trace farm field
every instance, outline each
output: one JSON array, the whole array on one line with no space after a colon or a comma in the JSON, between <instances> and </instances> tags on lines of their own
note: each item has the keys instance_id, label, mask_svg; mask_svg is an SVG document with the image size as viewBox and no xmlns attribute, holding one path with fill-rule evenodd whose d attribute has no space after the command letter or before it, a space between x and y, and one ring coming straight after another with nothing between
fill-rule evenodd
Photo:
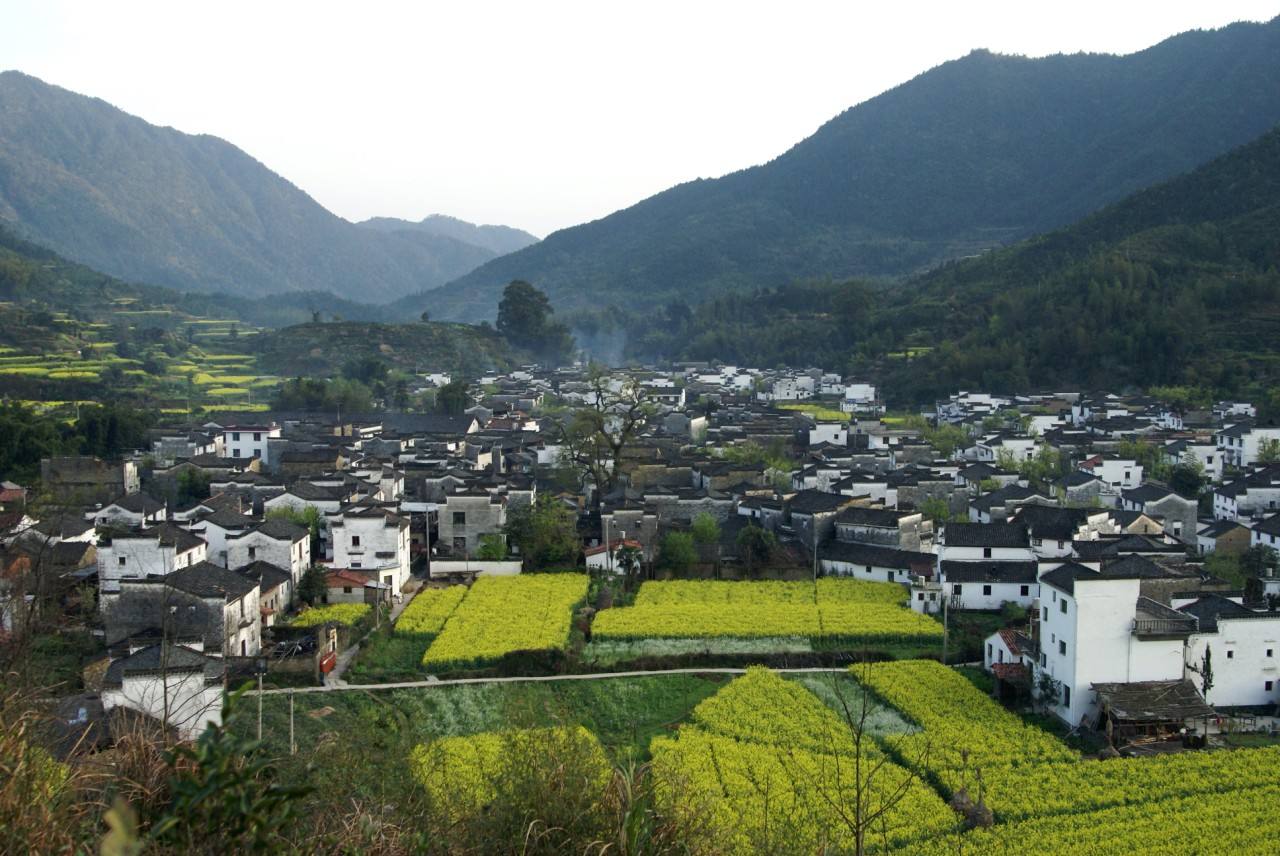
<instances>
[{"instance_id":1,"label":"farm field","mask_svg":"<svg viewBox=\"0 0 1280 856\"><path fill-rule=\"evenodd\" d=\"M592 627L592 640L691 639L803 637L821 641L830 650L835 643L853 647L903 642L927 646L941 640L942 628L938 622L905 608L905 590L896 584L825 578L812 582L780 582L671 581L643 583L633 606L604 610L595 617Z\"/></svg>"},{"instance_id":2,"label":"farm field","mask_svg":"<svg viewBox=\"0 0 1280 856\"><path fill-rule=\"evenodd\" d=\"M842 411L835 407L815 402L781 402L773 404L776 410L801 412L821 421L835 421L846 422L850 420L851 414Z\"/></svg>"},{"instance_id":3,"label":"farm field","mask_svg":"<svg viewBox=\"0 0 1280 856\"><path fill-rule=\"evenodd\" d=\"M430 671L447 671L488 666L510 655L544 655L551 660L564 655L568 647L573 607L586 597L589 581L585 574L567 572L507 577L481 577L468 591L424 653L422 663Z\"/></svg>"},{"instance_id":4,"label":"farm field","mask_svg":"<svg viewBox=\"0 0 1280 856\"><path fill-rule=\"evenodd\" d=\"M402 784L394 770L423 781L423 758L434 758L461 790L459 806L490 792L495 771L505 769L494 748L528 746L542 728L542 745L580 744L582 758L603 758L613 765L650 761L658 811L689 822L690 846L712 852L844 852L852 838L846 814L861 781L867 808L884 812L867 837L867 852L917 854L1022 852L1026 841L1047 842L1054 853L1166 854L1171 828L1187 853L1274 853L1271 808L1280 789L1272 779L1280 748L1221 750L1151 758L1098 761L1084 759L1047 732L1023 723L954 671L934 662L860 664L843 673L783 675L759 667L736 679L682 674L567 682L456 685L433 688L298 695L296 723L302 746L317 738L322 748L307 759L287 756L288 699L279 695L264 698L267 745L286 776L331 772L346 784L309 797L321 811L326 801L384 799ZM947 804L953 790L943 783L955 754L932 752L938 748L969 747L967 791L994 810L994 826L965 832L963 818ZM844 712L858 718L864 698L870 706L860 750ZM336 737L353 733L368 735L357 747Z\"/></svg>"},{"instance_id":5,"label":"farm field","mask_svg":"<svg viewBox=\"0 0 1280 856\"><path fill-rule=\"evenodd\" d=\"M0 322L31 331L29 336L9 336L0 346L0 384L39 409L73 413L76 405L90 403L104 396L135 395L158 403L165 413L184 413L196 406L219 410L262 411L281 379L261 370L251 344L258 331L233 320L198 318L169 308L134 310L134 298L116 298L98 314L104 320L90 321L57 312L44 313L32 328L21 311L0 305Z\"/></svg>"}]
</instances>

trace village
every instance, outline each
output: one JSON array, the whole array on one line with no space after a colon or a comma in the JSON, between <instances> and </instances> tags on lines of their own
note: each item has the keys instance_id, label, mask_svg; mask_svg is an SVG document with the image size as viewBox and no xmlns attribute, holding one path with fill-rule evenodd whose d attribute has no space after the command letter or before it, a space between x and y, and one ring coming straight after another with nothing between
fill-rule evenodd
<instances>
[{"instance_id":1,"label":"village","mask_svg":"<svg viewBox=\"0 0 1280 856\"><path fill-rule=\"evenodd\" d=\"M949 662L982 661L996 696L1013 705L1036 704L1074 731L1100 733L1136 748L1188 733L1270 729L1275 721L1280 588L1275 549L1280 533L1280 427L1262 425L1247 402L1227 402L1196 412L1148 396L1077 392L1014 396L961 391L922 414L888 415L875 386L818 370L784 372L688 363L668 369L538 368L476 378L460 414L387 413L349 417L280 413L255 414L254 422L212 420L156 428L151 445L121 459L47 458L39 486L4 483L3 626L8 639L86 629L95 642L73 679L51 688L80 719L124 707L161 720L191 738L219 717L225 692L248 679L286 686L343 685L364 633L395 620L419 592L474 584L478 578L574 568L606 583L591 608L599 627L617 588L658 579L791 580L846 578L901 586L905 603L940 632L916 654ZM543 508L570 526L569 547L543 561L511 533ZM451 383L447 375L427 374L424 388ZM697 665L714 665L718 649L707 647Z\"/></svg>"}]
</instances>

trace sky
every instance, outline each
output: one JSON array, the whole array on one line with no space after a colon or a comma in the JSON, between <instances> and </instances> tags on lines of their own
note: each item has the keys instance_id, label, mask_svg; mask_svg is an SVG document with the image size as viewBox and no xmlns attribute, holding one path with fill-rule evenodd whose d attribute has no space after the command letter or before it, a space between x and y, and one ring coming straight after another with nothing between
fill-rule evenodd
<instances>
[{"instance_id":1,"label":"sky","mask_svg":"<svg viewBox=\"0 0 1280 856\"><path fill-rule=\"evenodd\" d=\"M683 181L718 176L774 158L846 109L976 48L1030 56L1080 52L1133 53L1184 30L1219 27L1238 20L1268 21L1280 13L1280 0L1009 2L718 2L404 2L88 2L0 0L0 69L13 68L110 103L153 123L226 138L348 220L390 215L416 220L432 213L515 226L543 236L554 230L601 217Z\"/></svg>"}]
</instances>

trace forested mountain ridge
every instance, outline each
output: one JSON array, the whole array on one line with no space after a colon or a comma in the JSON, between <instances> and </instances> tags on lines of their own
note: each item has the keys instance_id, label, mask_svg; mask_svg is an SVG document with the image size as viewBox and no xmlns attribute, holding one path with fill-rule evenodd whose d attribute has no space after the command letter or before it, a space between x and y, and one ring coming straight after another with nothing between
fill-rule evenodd
<instances>
[{"instance_id":1,"label":"forested mountain ridge","mask_svg":"<svg viewBox=\"0 0 1280 856\"><path fill-rule=\"evenodd\" d=\"M1142 388L1156 384L1196 384L1226 394L1254 394L1280 385L1280 127L1192 172L1135 194L1071 226L974 259L952 263L892 290L860 282L803 284L745 295L724 295L694 308L675 301L629 326L629 349L633 356L728 360L759 365L814 364L874 375L897 400L915 403L968 386L1011 392L1051 388Z\"/></svg>"},{"instance_id":2,"label":"forested mountain ridge","mask_svg":"<svg viewBox=\"0 0 1280 856\"><path fill-rule=\"evenodd\" d=\"M939 67L843 113L770 163L715 179L687 182L597 221L557 232L530 248L494 260L436 291L401 300L405 312L429 306L438 317L491 318L502 286L522 278L545 290L560 311L614 303L620 312L643 311L654 298L681 296L693 303L713 294L785 285L805 278L898 277L1071 222L1135 190L1178 174L1256 137L1280 119L1280 18L1265 24L1237 24L1217 31L1185 33L1131 56L1075 55L1030 59L979 51Z\"/></svg>"},{"instance_id":3,"label":"forested mountain ridge","mask_svg":"<svg viewBox=\"0 0 1280 856\"><path fill-rule=\"evenodd\" d=\"M76 94L11 70L0 75L0 218L26 237L65 256L121 278L186 289L253 296L294 291L326 291L367 300L389 300L414 291L435 287L494 257L495 251L445 235L422 230L381 231L357 226L327 211L307 194L230 143L209 135L190 135L149 124L98 99Z\"/></svg>"},{"instance_id":4,"label":"forested mountain ridge","mask_svg":"<svg viewBox=\"0 0 1280 856\"><path fill-rule=\"evenodd\" d=\"M497 255L502 255L520 250L537 242L538 238L523 230L501 225L477 225L446 215L434 214L416 222L390 217L375 217L359 222L358 226L376 230L392 232L398 231L419 232L453 238L460 241L487 249Z\"/></svg>"}]
</instances>

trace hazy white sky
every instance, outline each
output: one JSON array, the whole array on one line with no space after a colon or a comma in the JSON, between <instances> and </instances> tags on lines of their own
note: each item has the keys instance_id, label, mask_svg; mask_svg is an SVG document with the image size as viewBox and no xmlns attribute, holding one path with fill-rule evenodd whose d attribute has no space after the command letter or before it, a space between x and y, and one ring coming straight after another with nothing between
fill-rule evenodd
<instances>
[{"instance_id":1,"label":"hazy white sky","mask_svg":"<svg viewBox=\"0 0 1280 856\"><path fill-rule=\"evenodd\" d=\"M1277 16L1280 0L1012 2L676 2L344 2L74 2L0 0L0 68L15 68L78 92L98 96L153 123L225 137L349 220L384 214L415 219L437 212L545 233L608 214L681 181L722 174L773 158L842 110L975 48L1037 56L1062 52L1134 52L1179 32Z\"/></svg>"}]
</instances>

